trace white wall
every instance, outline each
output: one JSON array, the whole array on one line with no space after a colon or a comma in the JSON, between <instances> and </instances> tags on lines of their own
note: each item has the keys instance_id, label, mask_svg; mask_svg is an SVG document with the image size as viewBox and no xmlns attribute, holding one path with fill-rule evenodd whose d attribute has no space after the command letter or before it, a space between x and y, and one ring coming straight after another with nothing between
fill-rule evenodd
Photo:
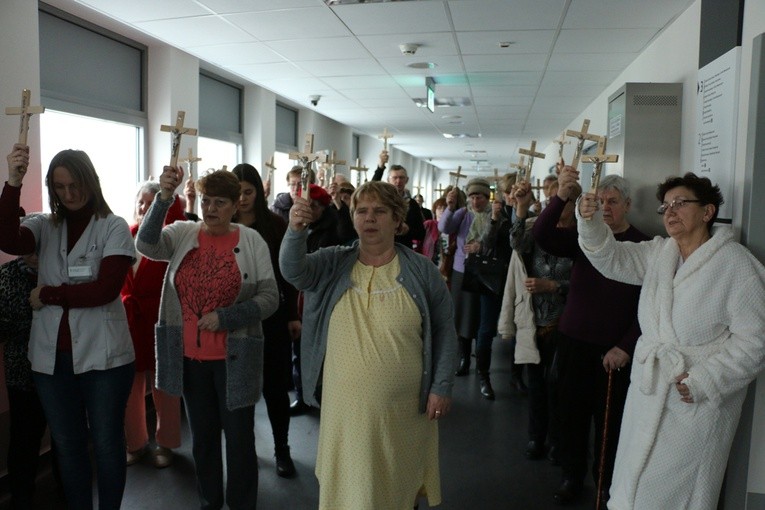
<instances>
[{"instance_id":1,"label":"white wall","mask_svg":"<svg viewBox=\"0 0 765 510\"><path fill-rule=\"evenodd\" d=\"M745 7L741 54L742 70L740 82L740 102L737 135L737 151L735 184L737 205L741 204L743 191L747 133L750 107L748 103L751 80L752 39L765 32L765 2L759 1L746 1ZM765 494L765 451L762 447L765 442L765 375L761 375L757 380L751 438L747 492L752 493ZM734 221L741 220L739 215Z\"/></svg>"},{"instance_id":2,"label":"white wall","mask_svg":"<svg viewBox=\"0 0 765 510\"><path fill-rule=\"evenodd\" d=\"M264 179L267 174L264 162L269 161L274 153L275 149L276 111L276 95L272 92L254 85L246 85L244 91L244 100L243 125L244 135L243 162L251 164L260 171Z\"/></svg>"}]
</instances>

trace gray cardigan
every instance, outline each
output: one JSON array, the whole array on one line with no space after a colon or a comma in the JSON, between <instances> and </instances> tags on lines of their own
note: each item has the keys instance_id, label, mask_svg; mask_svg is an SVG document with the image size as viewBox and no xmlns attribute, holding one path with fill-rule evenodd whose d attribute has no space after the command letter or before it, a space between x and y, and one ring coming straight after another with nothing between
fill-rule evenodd
<instances>
[{"instance_id":1,"label":"gray cardigan","mask_svg":"<svg viewBox=\"0 0 765 510\"><path fill-rule=\"evenodd\" d=\"M221 329L229 331L226 341L226 392L227 408L231 410L255 404L261 395L264 339L261 322L277 310L279 297L268 248L261 236L254 229L233 224L239 228L240 236L238 245L233 250L241 276L241 288L234 305L216 309ZM181 306L175 285L176 272L187 253L198 246L198 235L203 223L187 222L176 222L163 228L164 217L173 201L162 201L158 193L136 235L136 248L149 259L169 261L163 285L155 342L157 387L171 394L181 396L183 388L183 323Z\"/></svg>"},{"instance_id":2,"label":"gray cardigan","mask_svg":"<svg viewBox=\"0 0 765 510\"><path fill-rule=\"evenodd\" d=\"M283 277L299 290L304 291L303 323L301 345L301 362L304 397L307 403L318 406L316 391L319 386L327 344L329 322L335 305L351 286L351 271L358 258L358 240L350 246L335 246L321 249L311 254L306 255L306 243L307 231L298 232L288 229L281 246L279 261ZM450 294L437 268L430 260L397 243L396 248L402 270L397 279L409 293L422 315L423 367L420 391L420 412L425 412L429 393L447 397L451 395L457 360L457 340Z\"/></svg>"}]
</instances>

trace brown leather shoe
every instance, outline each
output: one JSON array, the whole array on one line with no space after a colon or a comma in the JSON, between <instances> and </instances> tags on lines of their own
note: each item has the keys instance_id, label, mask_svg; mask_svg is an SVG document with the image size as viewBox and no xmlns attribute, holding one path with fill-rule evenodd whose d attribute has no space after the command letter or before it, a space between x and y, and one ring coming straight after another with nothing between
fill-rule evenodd
<instances>
[{"instance_id":1,"label":"brown leather shoe","mask_svg":"<svg viewBox=\"0 0 765 510\"><path fill-rule=\"evenodd\" d=\"M152 461L155 467L159 469L166 468L172 464L174 455L171 449L166 448L161 446L157 446L152 452Z\"/></svg>"},{"instance_id":2,"label":"brown leather shoe","mask_svg":"<svg viewBox=\"0 0 765 510\"><path fill-rule=\"evenodd\" d=\"M143 448L133 451L128 451L126 454L126 466L130 466L135 464L141 461L147 452L147 448L145 445Z\"/></svg>"}]
</instances>

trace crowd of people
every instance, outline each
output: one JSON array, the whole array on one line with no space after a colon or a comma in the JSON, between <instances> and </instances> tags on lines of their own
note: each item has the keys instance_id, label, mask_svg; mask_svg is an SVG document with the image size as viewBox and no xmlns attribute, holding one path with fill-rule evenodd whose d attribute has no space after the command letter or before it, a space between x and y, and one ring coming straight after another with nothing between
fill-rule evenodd
<instances>
[{"instance_id":1,"label":"crowd of people","mask_svg":"<svg viewBox=\"0 0 765 510\"><path fill-rule=\"evenodd\" d=\"M513 345L512 389L529 400L527 459L547 458L562 471L553 499L563 505L581 500L589 469L597 489L596 509L715 508L747 386L758 374L765 358L765 268L723 228L712 228L722 203L721 191L708 179L691 173L659 183L656 193L667 236L651 239L628 222L632 203L629 182L615 174L605 177L595 193L582 193L578 171L560 161L537 198L530 183L508 173L493 186L481 177L448 189L427 210L422 196L409 193L407 169L389 162L384 150L372 180L354 188L340 172L324 188L300 166L287 171L289 190L267 203L269 183L248 163L185 180L183 167L165 166L158 180L138 186L133 226L112 213L102 194L96 170L85 152L66 150L53 157L46 176L50 213L26 215L20 207L21 188L29 163L29 147L16 143L8 157L9 176L0 196L0 250L19 258L0 266L0 325L11 416L11 446L8 462L14 508L31 508L40 442L48 425L58 480L70 508L92 509L93 480L88 441L93 443L99 509L119 509L128 466L148 459L156 468L168 468L181 441L181 408L186 410L201 509L255 509L258 496L258 468L254 432L255 404L263 395L273 435L276 472L286 479L297 475L289 447L290 416L315 412L320 420L316 468L320 508L416 508L423 497L431 507L441 503L438 422L450 414L455 378L469 375L474 356L479 395L488 402L497 399L490 376L493 343L498 336ZM156 411L156 429L148 430L146 391Z\"/></svg>"}]
</instances>

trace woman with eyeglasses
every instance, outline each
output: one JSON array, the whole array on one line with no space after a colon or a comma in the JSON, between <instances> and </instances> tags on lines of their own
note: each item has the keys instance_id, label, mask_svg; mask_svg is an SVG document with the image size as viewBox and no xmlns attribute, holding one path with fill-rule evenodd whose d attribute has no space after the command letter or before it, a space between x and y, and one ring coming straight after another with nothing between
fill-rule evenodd
<instances>
[{"instance_id":1,"label":"woman with eyeglasses","mask_svg":"<svg viewBox=\"0 0 765 510\"><path fill-rule=\"evenodd\" d=\"M605 277L642 286L638 319L643 333L636 346L608 507L614 509L681 508L699 510L716 508L727 459L748 385L758 375L765 359L765 269L750 252L734 240L732 228L711 229L723 200L719 188L707 178L688 173L681 177L670 177L658 187L657 198L662 202L658 209L669 237L638 243L617 243L603 221L597 200L590 193L579 200L578 215L579 242L588 259Z\"/></svg>"}]
</instances>

